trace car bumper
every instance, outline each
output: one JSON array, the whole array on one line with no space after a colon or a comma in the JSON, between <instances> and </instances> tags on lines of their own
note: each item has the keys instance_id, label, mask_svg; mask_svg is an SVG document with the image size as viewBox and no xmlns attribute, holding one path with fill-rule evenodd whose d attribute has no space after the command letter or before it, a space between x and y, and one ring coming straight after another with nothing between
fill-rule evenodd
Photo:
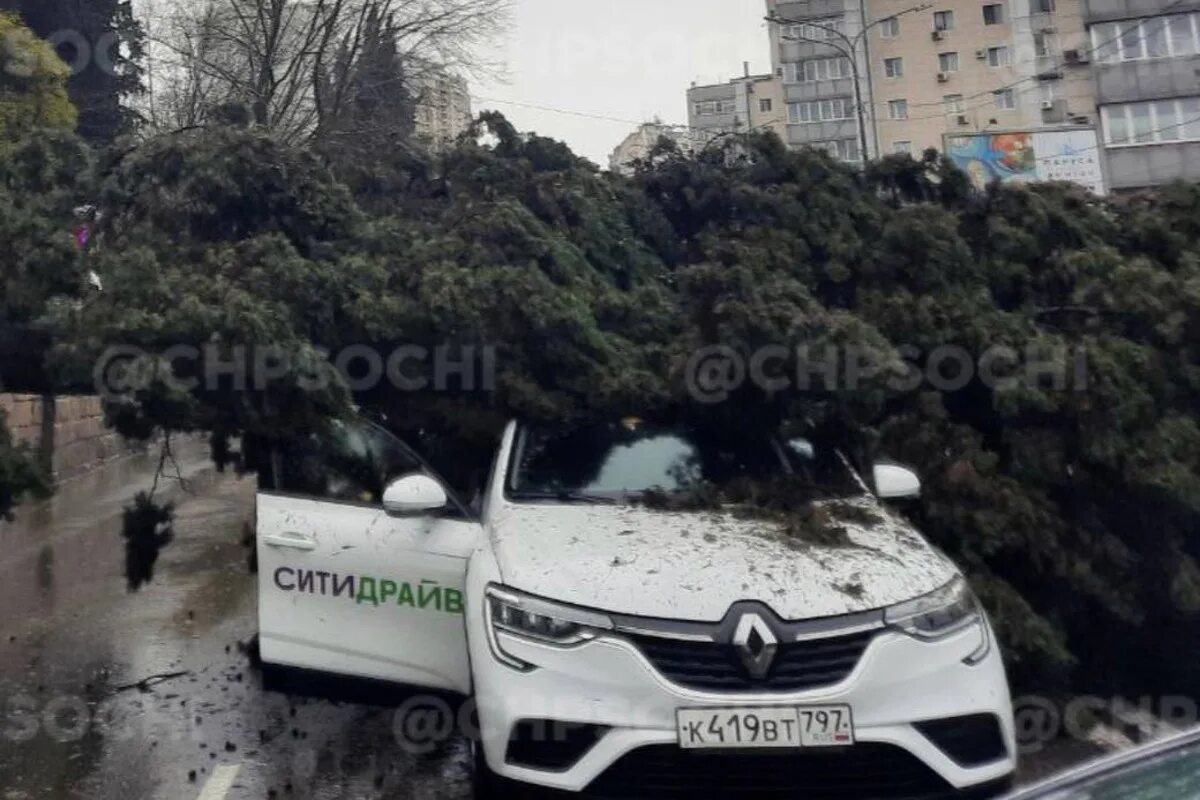
<instances>
[{"instance_id":1,"label":"car bumper","mask_svg":"<svg viewBox=\"0 0 1200 800\"><path fill-rule=\"evenodd\" d=\"M575 793L593 786L625 759L626 766L641 753L678 754L675 711L684 708L848 704L852 710L860 754L876 746L915 759L938 776L951 793L1006 779L1015 771L1015 747L1010 697L1000 653L994 645L980 664L963 663L980 647L980 629L976 625L941 641L929 644L889 630L876 635L849 676L835 685L793 694L711 694L674 685L661 676L630 642L604 637L569 650L547 647L501 634L500 646L507 653L537 667L533 671L522 673L497 661L485 637L471 637L483 748L489 768L500 777ZM604 727L603 735L566 768L533 769L506 762L509 740L519 721L540 720ZM961 766L912 723L982 714L993 715L999 720L1004 745L998 758L979 765ZM739 753L713 751L735 759Z\"/></svg>"}]
</instances>

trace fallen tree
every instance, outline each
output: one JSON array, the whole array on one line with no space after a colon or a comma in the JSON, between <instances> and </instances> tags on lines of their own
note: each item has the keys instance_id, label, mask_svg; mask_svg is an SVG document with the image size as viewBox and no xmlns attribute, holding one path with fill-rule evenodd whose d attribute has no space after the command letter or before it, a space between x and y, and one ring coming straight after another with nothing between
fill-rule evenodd
<instances>
[{"instance_id":1,"label":"fallen tree","mask_svg":"<svg viewBox=\"0 0 1200 800\"><path fill-rule=\"evenodd\" d=\"M840 432L848 445L913 463L927 479L925 500L913 512L935 543L968 569L996 623L1021 688L1197 693L1200 671L1180 650L1200 640L1200 550L1193 534L1200 519L1200 432L1196 354L1200 339L1200 187L1188 185L1108 201L1065 185L999 187L980 194L938 157L887 159L861 175L816 152L791 152L770 135L726 140L691 158L661 147L628 180L601 173L556 141L518 134L499 116L489 116L435 167L399 154L376 165L394 191L357 196L313 154L244 129L196 132L161 138L108 165L100 200L105 212L95 264L108 290L87 307L57 307L56 366L64 380L86 380L114 345L139 348L130 370L142 379L110 404L111 419L126 433L144 436L163 430L209 430L218 460L230 459L230 438L244 437L246 467L262 468L273 445L360 405L385 413L393 423L479 444L510 415L563 420L648 411L697 415L714 425L819 426ZM439 386L425 361L402 392L394 382L347 380L329 357L353 347L385 354L413 344L463 359L491 347L495 375L487 387ZM696 396L695 354L718 345L750 365L756 353L772 352L769 380L742 380L718 398ZM976 369L962 381L929 375L927 358L941 347L967 353ZM1008 361L981 375L980 360L998 349L1037 361L1032 377ZM239 358L263 381L238 384ZM288 354L264 369L255 348ZM860 366L851 381L840 360L848 353Z\"/></svg>"}]
</instances>

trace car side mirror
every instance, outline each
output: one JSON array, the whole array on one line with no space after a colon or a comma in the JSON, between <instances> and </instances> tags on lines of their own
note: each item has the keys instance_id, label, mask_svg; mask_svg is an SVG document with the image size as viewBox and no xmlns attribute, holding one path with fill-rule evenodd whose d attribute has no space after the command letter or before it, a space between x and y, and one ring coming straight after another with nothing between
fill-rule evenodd
<instances>
[{"instance_id":1,"label":"car side mirror","mask_svg":"<svg viewBox=\"0 0 1200 800\"><path fill-rule=\"evenodd\" d=\"M423 474L412 474L397 479L387 486L383 498L383 508L388 515L400 517L418 515L442 509L448 504L448 496L444 488L435 479Z\"/></svg>"},{"instance_id":2,"label":"car side mirror","mask_svg":"<svg viewBox=\"0 0 1200 800\"><path fill-rule=\"evenodd\" d=\"M874 466L874 480L877 496L881 499L900 499L921 497L921 482L917 474L911 469L896 464L880 463Z\"/></svg>"}]
</instances>

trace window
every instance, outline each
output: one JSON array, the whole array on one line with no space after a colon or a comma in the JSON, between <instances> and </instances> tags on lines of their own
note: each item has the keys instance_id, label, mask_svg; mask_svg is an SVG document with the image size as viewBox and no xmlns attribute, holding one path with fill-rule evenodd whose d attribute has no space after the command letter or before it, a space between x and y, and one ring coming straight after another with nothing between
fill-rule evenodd
<instances>
[{"instance_id":1,"label":"window","mask_svg":"<svg viewBox=\"0 0 1200 800\"><path fill-rule=\"evenodd\" d=\"M1140 145L1189 140L1200 141L1200 96L1182 99L1112 105L1101 107L1105 141L1110 145Z\"/></svg>"},{"instance_id":2,"label":"window","mask_svg":"<svg viewBox=\"0 0 1200 800\"><path fill-rule=\"evenodd\" d=\"M761 113L770 113L773 109L773 101L769 98L764 98L759 100L759 109Z\"/></svg>"},{"instance_id":3,"label":"window","mask_svg":"<svg viewBox=\"0 0 1200 800\"><path fill-rule=\"evenodd\" d=\"M934 13L934 29L938 31L949 31L954 29L954 18L953 11L938 11Z\"/></svg>"},{"instance_id":4,"label":"window","mask_svg":"<svg viewBox=\"0 0 1200 800\"><path fill-rule=\"evenodd\" d=\"M1143 35L1146 53L1148 58L1160 58L1170 56L1166 18L1154 18L1144 21L1143 26Z\"/></svg>"},{"instance_id":5,"label":"window","mask_svg":"<svg viewBox=\"0 0 1200 800\"><path fill-rule=\"evenodd\" d=\"M1015 108L1015 94L1013 88L999 90L993 93L996 108L1003 110L1010 110Z\"/></svg>"},{"instance_id":6,"label":"window","mask_svg":"<svg viewBox=\"0 0 1200 800\"><path fill-rule=\"evenodd\" d=\"M1004 23L1004 8L1002 4L987 4L982 6L984 25L997 25Z\"/></svg>"},{"instance_id":7,"label":"window","mask_svg":"<svg viewBox=\"0 0 1200 800\"><path fill-rule=\"evenodd\" d=\"M849 59L842 57L832 58L812 59L796 63L794 73L794 79L799 82L814 82L853 77Z\"/></svg>"},{"instance_id":8,"label":"window","mask_svg":"<svg viewBox=\"0 0 1200 800\"><path fill-rule=\"evenodd\" d=\"M1145 51L1143 47L1141 23L1134 23L1122 27L1120 41L1121 57L1125 60L1137 60L1145 57Z\"/></svg>"},{"instance_id":9,"label":"window","mask_svg":"<svg viewBox=\"0 0 1200 800\"><path fill-rule=\"evenodd\" d=\"M1180 108L1180 115L1182 119L1181 132L1182 138L1190 140L1200 140L1200 98L1188 98L1178 101Z\"/></svg>"},{"instance_id":10,"label":"window","mask_svg":"<svg viewBox=\"0 0 1200 800\"><path fill-rule=\"evenodd\" d=\"M735 101L731 100L714 100L696 102L694 108L696 116L731 115L736 113Z\"/></svg>"},{"instance_id":11,"label":"window","mask_svg":"<svg viewBox=\"0 0 1200 800\"><path fill-rule=\"evenodd\" d=\"M888 106L889 118L893 120L904 120L908 118L908 108L906 99L901 99L897 100L892 100L888 102Z\"/></svg>"},{"instance_id":12,"label":"window","mask_svg":"<svg viewBox=\"0 0 1200 800\"><path fill-rule=\"evenodd\" d=\"M1042 103L1053 103L1057 98L1058 91L1055 83L1051 82L1042 82L1039 87L1039 98Z\"/></svg>"},{"instance_id":13,"label":"window","mask_svg":"<svg viewBox=\"0 0 1200 800\"><path fill-rule=\"evenodd\" d=\"M1082 778L1068 789L1057 794L1061 798L1126 798L1130 800L1143 800L1154 795L1158 790L1168 787L1172 797L1195 797L1200 789L1200 749L1193 744L1186 744L1131 764L1126 768L1107 771L1098 770L1099 775Z\"/></svg>"},{"instance_id":14,"label":"window","mask_svg":"<svg viewBox=\"0 0 1200 800\"><path fill-rule=\"evenodd\" d=\"M1038 57L1049 57L1057 54L1058 50L1057 36L1053 33L1041 32L1036 32L1032 35L1035 47L1035 55Z\"/></svg>"},{"instance_id":15,"label":"window","mask_svg":"<svg viewBox=\"0 0 1200 800\"><path fill-rule=\"evenodd\" d=\"M789 104L789 121L794 124L800 124L849 119L853 110L853 105L848 98L832 98L832 99L797 102Z\"/></svg>"},{"instance_id":16,"label":"window","mask_svg":"<svg viewBox=\"0 0 1200 800\"><path fill-rule=\"evenodd\" d=\"M826 151L832 158L847 162L856 162L860 161L859 148L859 141L854 139L835 140L811 143L812 147Z\"/></svg>"},{"instance_id":17,"label":"window","mask_svg":"<svg viewBox=\"0 0 1200 800\"><path fill-rule=\"evenodd\" d=\"M331 429L323 434L291 438L283 448L280 457L281 473L273 481L273 488L280 491L338 502L381 504L383 492L389 482L406 474L421 471L420 464L397 438L383 429L361 420L333 423Z\"/></svg>"},{"instance_id":18,"label":"window","mask_svg":"<svg viewBox=\"0 0 1200 800\"><path fill-rule=\"evenodd\" d=\"M1104 112L1106 140L1108 144L1129 144L1129 131L1127 118L1123 106L1114 108L1105 108Z\"/></svg>"},{"instance_id":19,"label":"window","mask_svg":"<svg viewBox=\"0 0 1200 800\"><path fill-rule=\"evenodd\" d=\"M899 154L911 154L912 150L912 142L909 140L904 140L902 141L897 141L893 143L893 152Z\"/></svg>"},{"instance_id":20,"label":"window","mask_svg":"<svg viewBox=\"0 0 1200 800\"><path fill-rule=\"evenodd\" d=\"M964 113L964 104L963 95L959 94L952 94L943 96L943 101L945 108L945 113L949 115L955 115Z\"/></svg>"},{"instance_id":21,"label":"window","mask_svg":"<svg viewBox=\"0 0 1200 800\"><path fill-rule=\"evenodd\" d=\"M938 54L939 71L947 73L957 72L959 68L959 57L957 52L947 52Z\"/></svg>"},{"instance_id":22,"label":"window","mask_svg":"<svg viewBox=\"0 0 1200 800\"><path fill-rule=\"evenodd\" d=\"M1200 52L1200 25L1200 14L1176 14L1171 15L1096 25L1089 29L1096 60L1104 63L1191 55Z\"/></svg>"},{"instance_id":23,"label":"window","mask_svg":"<svg viewBox=\"0 0 1200 800\"><path fill-rule=\"evenodd\" d=\"M881 31L882 38L893 38L900 35L900 21L898 17L891 17L883 20L880 25Z\"/></svg>"},{"instance_id":24,"label":"window","mask_svg":"<svg viewBox=\"0 0 1200 800\"><path fill-rule=\"evenodd\" d=\"M1056 8L1056 0L1031 0L1031 13L1036 14L1050 14L1055 12Z\"/></svg>"},{"instance_id":25,"label":"window","mask_svg":"<svg viewBox=\"0 0 1200 800\"><path fill-rule=\"evenodd\" d=\"M1111 63L1119 60L1120 38L1120 26L1116 23L1092 26L1090 30L1093 47L1093 52L1096 60L1103 63Z\"/></svg>"},{"instance_id":26,"label":"window","mask_svg":"<svg viewBox=\"0 0 1200 800\"><path fill-rule=\"evenodd\" d=\"M894 79L903 76L903 61L901 57L884 58L884 65L886 77Z\"/></svg>"},{"instance_id":27,"label":"window","mask_svg":"<svg viewBox=\"0 0 1200 800\"><path fill-rule=\"evenodd\" d=\"M990 66L994 67L1007 66L1010 64L1010 52L1008 46L996 46L987 49L987 60Z\"/></svg>"},{"instance_id":28,"label":"window","mask_svg":"<svg viewBox=\"0 0 1200 800\"><path fill-rule=\"evenodd\" d=\"M690 490L708 483L722 485L738 478L766 479L789 472L810 485L813 496L824 499L862 495L862 490L846 463L833 448L810 448L803 454L796 452L795 463L764 437L725 435L708 429L683 425L671 426L648 423L631 432L622 424L605 423L572 427L521 426L513 452L507 489L513 499L538 500L565 494L622 499L656 490L669 493Z\"/></svg>"},{"instance_id":29,"label":"window","mask_svg":"<svg viewBox=\"0 0 1200 800\"><path fill-rule=\"evenodd\" d=\"M1174 141L1180 138L1180 121L1178 105L1172 101L1163 101L1154 104L1154 127L1160 141Z\"/></svg>"},{"instance_id":30,"label":"window","mask_svg":"<svg viewBox=\"0 0 1200 800\"><path fill-rule=\"evenodd\" d=\"M784 29L785 37L789 38L812 41L821 41L837 38L836 33L844 32L844 18L840 16L815 19L804 23L788 26Z\"/></svg>"},{"instance_id":31,"label":"window","mask_svg":"<svg viewBox=\"0 0 1200 800\"><path fill-rule=\"evenodd\" d=\"M1131 104L1128 108L1131 121L1132 136L1134 143L1149 143L1155 141L1155 130L1154 119L1151 104L1143 102Z\"/></svg>"},{"instance_id":32,"label":"window","mask_svg":"<svg viewBox=\"0 0 1200 800\"><path fill-rule=\"evenodd\" d=\"M1166 18L1169 32L1169 41L1172 55L1179 56L1192 54L1197 52L1196 31L1193 26L1193 22L1200 22L1195 15L1174 15Z\"/></svg>"}]
</instances>

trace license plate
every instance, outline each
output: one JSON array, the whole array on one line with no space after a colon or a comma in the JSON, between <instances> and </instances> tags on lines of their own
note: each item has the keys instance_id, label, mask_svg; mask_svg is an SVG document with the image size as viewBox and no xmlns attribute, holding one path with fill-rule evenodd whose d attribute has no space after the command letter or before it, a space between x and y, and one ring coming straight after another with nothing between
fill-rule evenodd
<instances>
[{"instance_id":1,"label":"license plate","mask_svg":"<svg viewBox=\"0 0 1200 800\"><path fill-rule=\"evenodd\" d=\"M846 746L855 743L851 708L847 705L820 706L702 709L681 709L677 711L677 726L680 747L684 749L759 748L793 748Z\"/></svg>"}]
</instances>

